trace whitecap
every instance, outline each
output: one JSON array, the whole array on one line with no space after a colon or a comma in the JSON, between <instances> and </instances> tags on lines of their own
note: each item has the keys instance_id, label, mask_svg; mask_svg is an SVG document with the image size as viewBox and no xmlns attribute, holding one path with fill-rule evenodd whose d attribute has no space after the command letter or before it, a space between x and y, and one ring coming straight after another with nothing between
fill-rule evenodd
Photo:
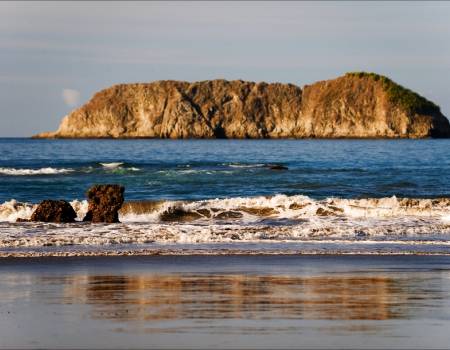
<instances>
[{"instance_id":1,"label":"whitecap","mask_svg":"<svg viewBox=\"0 0 450 350\"><path fill-rule=\"evenodd\" d=\"M117 168L123 165L125 163L121 162L112 162L108 163L100 163L104 168L111 169Z\"/></svg>"},{"instance_id":2,"label":"whitecap","mask_svg":"<svg viewBox=\"0 0 450 350\"><path fill-rule=\"evenodd\" d=\"M51 175L69 173L75 171L74 169L68 168L58 168L47 167L38 169L16 168L0 168L0 174L14 176L20 176L41 175Z\"/></svg>"},{"instance_id":3,"label":"whitecap","mask_svg":"<svg viewBox=\"0 0 450 350\"><path fill-rule=\"evenodd\" d=\"M233 168L257 168L264 167L267 165L263 164L246 164L234 163L232 164L224 164L226 165Z\"/></svg>"}]
</instances>

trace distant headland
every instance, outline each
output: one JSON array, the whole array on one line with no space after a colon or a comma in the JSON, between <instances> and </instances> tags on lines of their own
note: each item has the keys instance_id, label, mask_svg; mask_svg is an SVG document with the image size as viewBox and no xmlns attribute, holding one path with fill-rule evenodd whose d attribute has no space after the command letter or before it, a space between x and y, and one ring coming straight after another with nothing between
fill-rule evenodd
<instances>
[{"instance_id":1,"label":"distant headland","mask_svg":"<svg viewBox=\"0 0 450 350\"><path fill-rule=\"evenodd\" d=\"M374 73L355 72L330 80L320 81L302 88L291 84L218 80L196 82L168 81L158 81L150 83L124 84L114 85L95 94L89 102L64 117L57 131L41 133L32 137L39 138L233 138L239 139L248 138L409 138L450 137L450 123L434 103L414 92L397 84L388 78Z\"/></svg>"}]
</instances>

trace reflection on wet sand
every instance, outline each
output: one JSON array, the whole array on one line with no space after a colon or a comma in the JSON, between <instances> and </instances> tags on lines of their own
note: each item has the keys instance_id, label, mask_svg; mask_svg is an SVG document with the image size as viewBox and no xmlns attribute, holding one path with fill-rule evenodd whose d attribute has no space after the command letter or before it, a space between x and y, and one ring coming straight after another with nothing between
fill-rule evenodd
<instances>
[{"instance_id":1,"label":"reflection on wet sand","mask_svg":"<svg viewBox=\"0 0 450 350\"><path fill-rule=\"evenodd\" d=\"M410 256L381 257L363 256L223 256L200 256L158 257L141 257L65 258L6 260L0 266L0 348L208 348L371 348L447 348L450 340L450 257Z\"/></svg>"},{"instance_id":2,"label":"reflection on wet sand","mask_svg":"<svg viewBox=\"0 0 450 350\"><path fill-rule=\"evenodd\" d=\"M383 276L342 276L338 277L322 276L307 277L303 276L243 275L239 274L221 275L183 275L171 274L165 275L155 274L134 276L116 275L78 275L67 277L46 277L46 283L61 283L64 287L61 303L78 303L91 305L90 316L95 319L106 319L122 321L193 319L309 319L380 320L406 318L410 310L408 301L417 298L417 290L411 292L404 280Z\"/></svg>"}]
</instances>

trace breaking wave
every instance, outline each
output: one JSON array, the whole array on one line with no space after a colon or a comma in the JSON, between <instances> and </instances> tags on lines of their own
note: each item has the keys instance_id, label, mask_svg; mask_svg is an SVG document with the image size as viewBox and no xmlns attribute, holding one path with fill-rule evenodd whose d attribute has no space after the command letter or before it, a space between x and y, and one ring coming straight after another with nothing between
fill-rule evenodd
<instances>
[{"instance_id":1,"label":"breaking wave","mask_svg":"<svg viewBox=\"0 0 450 350\"><path fill-rule=\"evenodd\" d=\"M315 200L309 197L300 195L294 196L276 195L274 196L245 197L218 199L198 201L146 201L126 202L121 211L121 219L126 222L183 222L229 220L236 222L249 223L275 221L315 219L323 218L358 219L406 218L411 217L441 219L448 222L450 218L450 198L426 199L402 198L393 197L381 198L355 199L328 198L323 200Z\"/></svg>"},{"instance_id":2,"label":"breaking wave","mask_svg":"<svg viewBox=\"0 0 450 350\"><path fill-rule=\"evenodd\" d=\"M98 163L106 170L115 171L120 170L139 171L140 169L136 167L128 166L129 167L124 167L123 168L124 164L123 162L112 162L108 163Z\"/></svg>"},{"instance_id":3,"label":"breaking wave","mask_svg":"<svg viewBox=\"0 0 450 350\"><path fill-rule=\"evenodd\" d=\"M17 176L43 175L50 175L70 173L76 170L69 168L58 168L46 167L44 168L36 169L14 168L0 168L0 174L4 175Z\"/></svg>"},{"instance_id":4,"label":"breaking wave","mask_svg":"<svg viewBox=\"0 0 450 350\"><path fill-rule=\"evenodd\" d=\"M268 167L268 165L261 163L255 164L251 164L233 163L226 163L222 164L233 168L255 168Z\"/></svg>"},{"instance_id":5,"label":"breaking wave","mask_svg":"<svg viewBox=\"0 0 450 350\"><path fill-rule=\"evenodd\" d=\"M34 247L101 246L110 245L179 244L257 244L256 251L269 243L288 244L312 244L319 241L326 245L333 241L348 249L350 241L369 250L378 249L378 245L382 244L389 249L400 251L413 246L425 247L450 253L450 198L431 199L387 198L351 199L329 198L322 200L315 200L305 196L276 195L271 197L248 197L193 201L131 201L124 204L119 214L121 224L87 224L81 222L88 209L88 202L75 200L70 203L77 213L78 224L15 223L18 218L28 219L37 205L10 200L0 205L0 249L20 249Z\"/></svg>"},{"instance_id":6,"label":"breaking wave","mask_svg":"<svg viewBox=\"0 0 450 350\"><path fill-rule=\"evenodd\" d=\"M450 223L450 198L423 199L390 197L382 198L352 199L330 198L322 200L316 200L306 196L298 195L293 196L281 195L274 196L242 197L193 201L171 201L167 200L153 201L133 201L125 202L120 212L120 219L124 222L145 222L152 223L175 222L195 222L228 221L245 224L254 223L272 223L276 225L277 221L284 222L312 219L330 218L343 220L362 219L381 219L396 218L408 220L412 218L423 219L431 218ZM36 204L18 202L13 199L0 205L0 221L14 221L18 218L29 218ZM87 210L87 201L74 200L70 203L81 218Z\"/></svg>"},{"instance_id":7,"label":"breaking wave","mask_svg":"<svg viewBox=\"0 0 450 350\"><path fill-rule=\"evenodd\" d=\"M109 163L100 163L100 165L101 165L105 168L111 169L120 167L121 166L125 163L122 162L113 162Z\"/></svg>"},{"instance_id":8,"label":"breaking wave","mask_svg":"<svg viewBox=\"0 0 450 350\"><path fill-rule=\"evenodd\" d=\"M14 199L6 202L0 205L0 221L5 221L14 222L18 219L29 219L37 206L29 203L24 203L18 202Z\"/></svg>"}]
</instances>

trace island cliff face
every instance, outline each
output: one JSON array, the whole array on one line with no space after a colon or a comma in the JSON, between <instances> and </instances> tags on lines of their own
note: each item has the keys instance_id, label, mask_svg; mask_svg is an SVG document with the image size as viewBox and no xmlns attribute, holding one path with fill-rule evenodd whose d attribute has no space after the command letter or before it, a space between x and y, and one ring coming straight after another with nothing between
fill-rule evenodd
<instances>
[{"instance_id":1,"label":"island cliff face","mask_svg":"<svg viewBox=\"0 0 450 350\"><path fill-rule=\"evenodd\" d=\"M36 138L405 138L450 137L450 123L441 113L439 107L417 94L380 75L360 72L347 74L336 79L318 82L303 88L290 84L216 80L191 83L176 81L159 81L151 83L116 85L96 93L90 101L65 117L57 131L38 134Z\"/></svg>"}]
</instances>

